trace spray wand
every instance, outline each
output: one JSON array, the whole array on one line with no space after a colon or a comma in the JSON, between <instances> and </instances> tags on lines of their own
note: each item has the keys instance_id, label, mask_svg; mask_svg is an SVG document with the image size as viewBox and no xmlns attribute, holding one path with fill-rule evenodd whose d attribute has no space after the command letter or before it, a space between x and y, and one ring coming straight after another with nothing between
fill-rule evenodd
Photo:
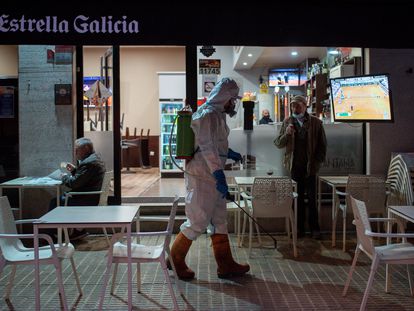
<instances>
[{"instance_id":1,"label":"spray wand","mask_svg":"<svg viewBox=\"0 0 414 311\"><path fill-rule=\"evenodd\" d=\"M255 219L238 204L235 200L235 199L234 195L233 195L228 192L227 191L226 200L227 200L233 203L247 215L255 224L259 226L260 229L272 239L274 243L274 247L277 248L277 240L260 225Z\"/></svg>"}]
</instances>

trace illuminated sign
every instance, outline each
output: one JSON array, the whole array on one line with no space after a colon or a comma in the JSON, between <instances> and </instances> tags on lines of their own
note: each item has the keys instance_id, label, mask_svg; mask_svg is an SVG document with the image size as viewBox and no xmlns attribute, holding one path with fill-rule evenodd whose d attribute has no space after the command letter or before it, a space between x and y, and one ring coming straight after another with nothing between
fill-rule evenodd
<instances>
[{"instance_id":1,"label":"illuminated sign","mask_svg":"<svg viewBox=\"0 0 414 311\"><path fill-rule=\"evenodd\" d=\"M76 16L72 22L64 19L60 20L57 16L46 16L37 19L26 17L24 14L17 18L11 16L6 14L0 15L0 32L7 33L17 32L58 33L67 33L74 32L82 34L87 33L96 33L109 34L114 33L133 34L139 32L139 24L137 20L129 20L127 16L123 16L120 18L115 18L112 16L102 16L99 18L92 19L88 16L80 15Z\"/></svg>"}]
</instances>

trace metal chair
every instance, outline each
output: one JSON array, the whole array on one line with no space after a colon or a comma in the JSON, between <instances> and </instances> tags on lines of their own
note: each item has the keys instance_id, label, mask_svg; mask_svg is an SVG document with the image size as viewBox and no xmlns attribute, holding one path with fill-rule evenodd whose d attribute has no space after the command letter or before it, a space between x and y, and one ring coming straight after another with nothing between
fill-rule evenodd
<instances>
[{"instance_id":1,"label":"metal chair","mask_svg":"<svg viewBox=\"0 0 414 311\"><path fill-rule=\"evenodd\" d=\"M346 251L346 224L347 214L352 211L348 208L349 204L348 199L350 195L357 199L365 202L369 214L374 214L384 216L386 213L386 187L385 180L381 177L369 175L349 175L345 192L336 191L336 204L334 218L332 225L333 240L336 241L336 228L339 211L342 211L343 227L343 251ZM341 204L340 197L345 197L345 202Z\"/></svg>"},{"instance_id":2,"label":"metal chair","mask_svg":"<svg viewBox=\"0 0 414 311\"><path fill-rule=\"evenodd\" d=\"M132 254L132 262L137 264L137 282L138 292L141 292L141 283L140 268L139 266L141 263L156 262L160 263L165 276L169 291L173 301L174 309L179 310L178 304L174 292L169 275L166 263L166 254L170 257L170 244L179 198L177 195L173 202L166 231L156 232L140 232L132 233L132 237L140 238L141 237L164 237L163 243L155 246L150 246L142 244L134 243L131 244ZM126 234L124 233L119 233L112 236L113 247L111 247L108 253L108 258L105 276L104 277L104 285L102 289L100 300L99 309L102 309L103 302L106 289L109 280L109 276L112 264L115 263L115 267L112 281L111 294L115 294L114 293L118 263L128 263L127 249L127 245L121 242L117 242L115 241ZM177 288L183 297L183 294L180 287L179 287L177 274L173 262L171 261Z\"/></svg>"},{"instance_id":3,"label":"metal chair","mask_svg":"<svg viewBox=\"0 0 414 311\"><path fill-rule=\"evenodd\" d=\"M357 244L354 257L342 295L345 296L349 287L358 257L361 251L365 253L372 261L369 277L360 308L360 310L365 310L369 293L370 292L376 271L380 263L391 264L407 264L408 277L411 295L414 295L412 284L412 280L408 268L408 264L414 264L414 246L406 241L407 238L413 238L414 234L396 233L380 233L372 232L370 222L397 222L401 231L403 232L403 227L401 222L393 218L368 218L368 211L364 202L357 200L353 197L349 196L349 203L352 207L357 234ZM403 238L403 243L398 243L381 246L374 246L373 237L396 238Z\"/></svg>"},{"instance_id":4,"label":"metal chair","mask_svg":"<svg viewBox=\"0 0 414 311\"><path fill-rule=\"evenodd\" d=\"M259 218L285 218L287 233L290 241L290 232L292 232L293 252L295 257L297 257L297 239L296 202L297 194L293 190L293 185L291 179L288 177L255 177L252 189L251 196L244 193L241 194L248 209L251 216L256 220ZM251 253L251 243L253 230L252 225L252 221L249 217L249 257ZM241 239L243 242L246 222L244 220ZM259 243L262 244L258 227L256 224L256 228L258 235ZM292 203L294 203L294 211L292 208Z\"/></svg>"},{"instance_id":5,"label":"metal chair","mask_svg":"<svg viewBox=\"0 0 414 311\"><path fill-rule=\"evenodd\" d=\"M35 261L34 249L25 247L20 239L35 239L33 234L17 234L16 224L33 223L34 219L19 220L15 222L7 197L3 196L0 199L0 275L6 265L12 265L12 269L6 290L5 299L10 301L10 296L16 271L16 265L34 265ZM79 295L83 295L73 257L75 250L73 245L69 243L68 234L66 233L66 240L64 244L53 244L51 237L45 234L39 234L38 237L47 241L49 245L41 247L39 247L39 258L40 264L51 264L55 266L59 292L64 302L66 302L63 285L61 260L66 259L70 259L71 264L75 278Z\"/></svg>"}]
</instances>

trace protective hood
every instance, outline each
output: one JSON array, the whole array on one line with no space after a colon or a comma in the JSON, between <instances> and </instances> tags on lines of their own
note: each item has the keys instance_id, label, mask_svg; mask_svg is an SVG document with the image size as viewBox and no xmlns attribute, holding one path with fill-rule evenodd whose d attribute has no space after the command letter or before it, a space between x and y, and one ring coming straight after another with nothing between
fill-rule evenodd
<instances>
[{"instance_id":1,"label":"protective hood","mask_svg":"<svg viewBox=\"0 0 414 311\"><path fill-rule=\"evenodd\" d=\"M218 82L211 92L207 100L203 105L198 108L197 112L193 115L193 119L197 119L197 114L203 115L203 111L212 109L219 113L224 112L224 105L231 99L235 100L243 98L238 95L239 91L239 88L234 80L229 78L224 78Z\"/></svg>"}]
</instances>

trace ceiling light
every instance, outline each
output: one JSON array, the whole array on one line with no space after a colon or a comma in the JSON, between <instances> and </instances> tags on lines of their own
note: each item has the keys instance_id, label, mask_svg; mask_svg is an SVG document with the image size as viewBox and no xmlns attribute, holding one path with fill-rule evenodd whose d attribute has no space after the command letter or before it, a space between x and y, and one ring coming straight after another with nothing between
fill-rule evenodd
<instances>
[{"instance_id":1,"label":"ceiling light","mask_svg":"<svg viewBox=\"0 0 414 311\"><path fill-rule=\"evenodd\" d=\"M247 62L243 62L243 65L246 66L247 66Z\"/></svg>"},{"instance_id":2,"label":"ceiling light","mask_svg":"<svg viewBox=\"0 0 414 311\"><path fill-rule=\"evenodd\" d=\"M338 55L339 53L339 51L337 50L330 50L328 53L328 54L333 55Z\"/></svg>"},{"instance_id":3,"label":"ceiling light","mask_svg":"<svg viewBox=\"0 0 414 311\"><path fill-rule=\"evenodd\" d=\"M250 57L254 56L250 53L246 56Z\"/></svg>"},{"instance_id":4,"label":"ceiling light","mask_svg":"<svg viewBox=\"0 0 414 311\"><path fill-rule=\"evenodd\" d=\"M293 56L297 56L298 54L298 52L296 51L292 51L291 54Z\"/></svg>"}]
</instances>

